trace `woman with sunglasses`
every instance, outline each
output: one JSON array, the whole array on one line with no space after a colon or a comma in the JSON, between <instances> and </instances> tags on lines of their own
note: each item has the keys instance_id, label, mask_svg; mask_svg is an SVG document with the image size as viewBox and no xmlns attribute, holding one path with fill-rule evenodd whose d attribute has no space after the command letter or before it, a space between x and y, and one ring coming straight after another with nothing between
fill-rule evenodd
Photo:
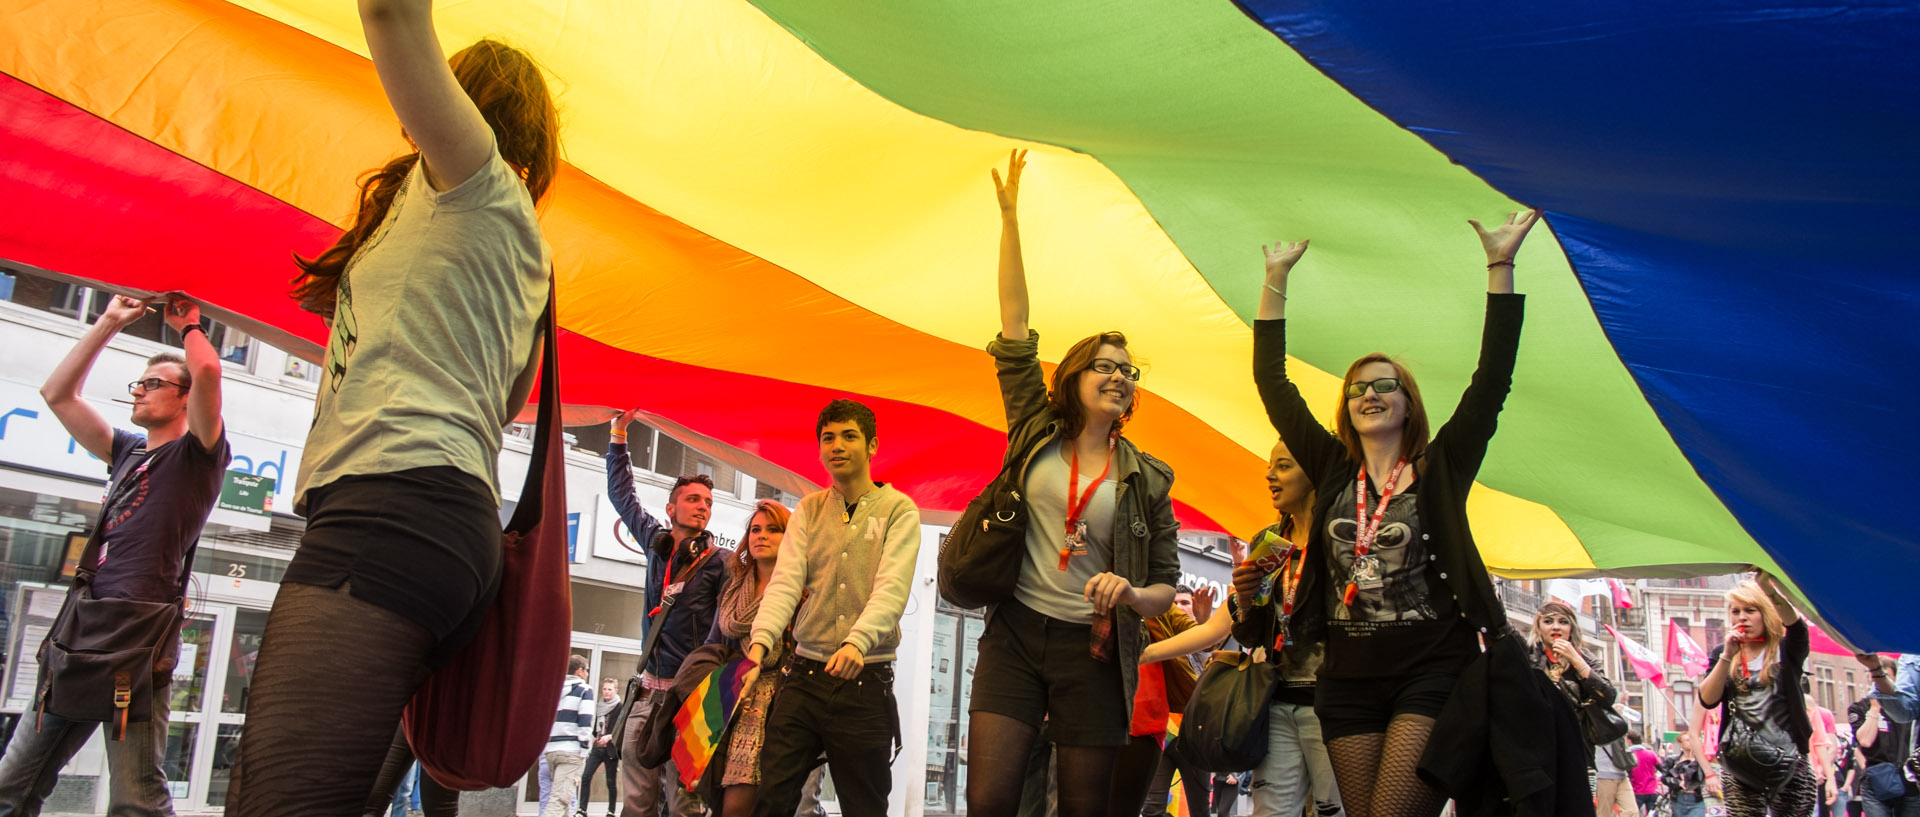
<instances>
[{"instance_id":1,"label":"woman with sunglasses","mask_svg":"<svg viewBox=\"0 0 1920 817\"><path fill-rule=\"evenodd\" d=\"M1027 327L1028 301L1018 228L1017 201L1025 151L1013 152L1005 178L993 171L1003 227L998 279L1002 329L987 349L995 358L1009 432L1007 455L1021 461L1019 490L1029 510L1024 559L1012 599L989 609L971 693L968 800L970 814L1000 817L1016 813L1032 744L1043 720L1057 749L1059 813L1065 817L1107 815L1117 750L1127 743L1145 620L1169 609L1180 570L1170 492L1172 469L1143 453L1120 433L1136 406L1138 367L1132 364L1125 335L1109 331L1080 340L1066 352L1048 384L1039 360L1038 334Z\"/></svg>"},{"instance_id":2,"label":"woman with sunglasses","mask_svg":"<svg viewBox=\"0 0 1920 817\"><path fill-rule=\"evenodd\" d=\"M1284 243L1266 251L1266 274L1255 325L1254 376L1270 420L1313 485L1316 497L1308 551L1312 556L1298 586L1295 608L1282 624L1289 642L1326 644L1314 705L1349 817L1432 817L1447 797L1414 773L1459 673L1480 656L1480 640L1506 633L1505 615L1467 527L1466 502L1510 384L1522 318L1523 297L1513 293L1514 256L1540 212L1516 213L1490 231L1471 221L1486 252L1489 294L1480 363L1452 418L1432 437L1417 385L1404 366L1382 353L1367 354L1348 367L1331 435L1314 416L1286 372L1286 314L1288 277L1309 242Z\"/></svg>"},{"instance_id":3,"label":"woman with sunglasses","mask_svg":"<svg viewBox=\"0 0 1920 817\"><path fill-rule=\"evenodd\" d=\"M1761 571L1756 580L1745 580L1725 594L1729 626L1725 642L1710 653L1711 669L1699 683L1696 694L1703 707L1720 710L1718 758L1728 815L1741 817L1809 817L1815 808L1819 786L1809 760L1814 729L1799 686L1810 647L1810 630L1771 576Z\"/></svg>"}]
</instances>

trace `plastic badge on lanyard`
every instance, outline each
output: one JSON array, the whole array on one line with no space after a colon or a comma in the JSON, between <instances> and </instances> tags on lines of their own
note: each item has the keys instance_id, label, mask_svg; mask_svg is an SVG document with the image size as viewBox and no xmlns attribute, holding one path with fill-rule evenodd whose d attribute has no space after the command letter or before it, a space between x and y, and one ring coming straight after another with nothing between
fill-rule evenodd
<instances>
[{"instance_id":1,"label":"plastic badge on lanyard","mask_svg":"<svg viewBox=\"0 0 1920 817\"><path fill-rule=\"evenodd\" d=\"M1067 511L1064 543L1059 555L1058 570L1067 571L1071 557L1088 553L1086 541L1087 526L1082 518L1087 507L1110 471L1117 443L1118 433L1109 434L1109 450L1106 463L1099 475L1095 477L1083 495L1078 492L1079 461L1077 445L1073 449L1070 461L1070 475L1067 496ZM1063 441L1063 445L1072 445L1072 441Z\"/></svg>"},{"instance_id":2,"label":"plastic badge on lanyard","mask_svg":"<svg viewBox=\"0 0 1920 817\"><path fill-rule=\"evenodd\" d=\"M1408 462L1405 458L1400 458L1382 487L1380 502L1370 516L1367 511L1367 473L1364 463L1359 469L1356 482L1356 508L1355 557L1347 586L1343 595L1343 603L1349 606L1353 604L1360 590L1375 591L1384 586L1385 578L1380 559L1368 553L1377 536L1389 503L1396 491L1399 479Z\"/></svg>"}]
</instances>

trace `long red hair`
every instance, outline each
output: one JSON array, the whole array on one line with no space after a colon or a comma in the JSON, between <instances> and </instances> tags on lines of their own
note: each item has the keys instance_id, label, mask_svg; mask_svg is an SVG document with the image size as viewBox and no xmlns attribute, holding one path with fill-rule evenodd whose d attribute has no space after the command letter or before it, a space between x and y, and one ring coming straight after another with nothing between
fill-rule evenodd
<instances>
[{"instance_id":1,"label":"long red hair","mask_svg":"<svg viewBox=\"0 0 1920 817\"><path fill-rule=\"evenodd\" d=\"M525 52L493 40L482 40L453 55L448 62L461 88L468 94L491 129L501 157L522 177L535 204L543 199L555 175L559 159L557 112L541 69ZM311 259L294 256L300 272L293 281L293 296L302 308L328 318L332 317L339 280L354 255L385 219L402 184L420 157L413 151L361 176L357 210L353 222L331 248Z\"/></svg>"}]
</instances>

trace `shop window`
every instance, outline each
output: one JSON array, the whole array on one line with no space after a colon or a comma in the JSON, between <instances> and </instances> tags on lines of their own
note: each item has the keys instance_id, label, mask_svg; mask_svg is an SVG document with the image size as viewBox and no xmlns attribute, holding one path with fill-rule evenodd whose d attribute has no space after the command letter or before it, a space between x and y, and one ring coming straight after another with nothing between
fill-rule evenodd
<instances>
[{"instance_id":1,"label":"shop window","mask_svg":"<svg viewBox=\"0 0 1920 817\"><path fill-rule=\"evenodd\" d=\"M643 622L647 614L645 595L639 591L615 589L575 581L572 585L573 631L635 639L643 639Z\"/></svg>"},{"instance_id":2,"label":"shop window","mask_svg":"<svg viewBox=\"0 0 1920 817\"><path fill-rule=\"evenodd\" d=\"M322 366L291 355L288 355L282 373L287 378L318 384L321 379Z\"/></svg>"}]
</instances>

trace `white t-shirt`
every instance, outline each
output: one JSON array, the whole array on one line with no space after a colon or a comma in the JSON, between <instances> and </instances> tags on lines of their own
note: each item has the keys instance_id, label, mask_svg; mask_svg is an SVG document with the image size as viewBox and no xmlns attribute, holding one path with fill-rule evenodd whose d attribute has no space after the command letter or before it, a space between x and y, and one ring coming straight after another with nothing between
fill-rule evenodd
<instances>
[{"instance_id":1,"label":"white t-shirt","mask_svg":"<svg viewBox=\"0 0 1920 817\"><path fill-rule=\"evenodd\" d=\"M1092 622L1094 606L1084 598L1085 587L1093 577L1111 569L1116 482L1112 473L1098 486L1082 517L1087 526L1087 553L1071 557L1067 571L1058 570L1060 552L1065 540L1069 464L1062 456L1062 443L1056 440L1035 454L1024 478L1029 517L1026 535L1027 563L1020 572L1014 597L1026 606L1048 617L1074 623ZM1087 490L1100 469L1083 467L1075 494Z\"/></svg>"},{"instance_id":2,"label":"white t-shirt","mask_svg":"<svg viewBox=\"0 0 1920 817\"><path fill-rule=\"evenodd\" d=\"M428 466L453 466L492 485L499 500L496 470L502 428L520 407L507 405L512 385L526 365L549 288L549 252L528 191L516 172L495 151L487 164L455 187L437 193L427 182L422 161L409 173L383 222L347 266L340 283L316 409L296 485L295 511L303 513L307 490L349 475L387 473Z\"/></svg>"}]
</instances>

